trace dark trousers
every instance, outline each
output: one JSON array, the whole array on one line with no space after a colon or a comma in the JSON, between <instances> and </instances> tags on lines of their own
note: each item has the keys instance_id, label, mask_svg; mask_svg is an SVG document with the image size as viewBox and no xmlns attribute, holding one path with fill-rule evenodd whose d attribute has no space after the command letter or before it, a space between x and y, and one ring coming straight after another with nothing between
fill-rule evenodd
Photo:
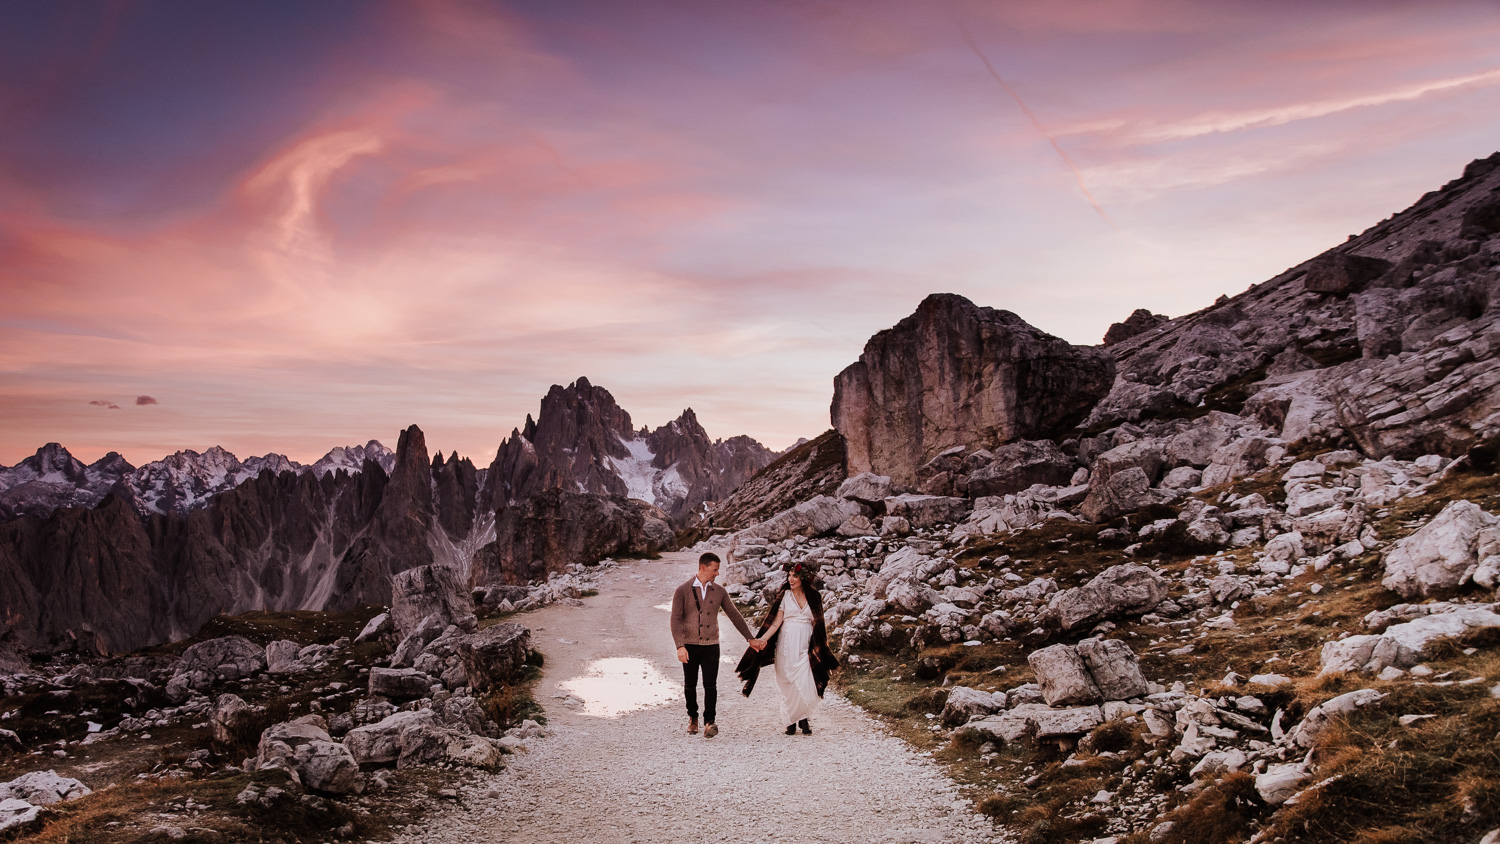
<instances>
[{"instance_id":1,"label":"dark trousers","mask_svg":"<svg viewBox=\"0 0 1500 844\"><path fill-rule=\"evenodd\" d=\"M697 718L699 713L697 694L698 677L701 669L704 695L704 724L715 723L717 692L717 680L720 658L720 646L687 644L688 660L683 666L685 685L687 712L691 718Z\"/></svg>"}]
</instances>

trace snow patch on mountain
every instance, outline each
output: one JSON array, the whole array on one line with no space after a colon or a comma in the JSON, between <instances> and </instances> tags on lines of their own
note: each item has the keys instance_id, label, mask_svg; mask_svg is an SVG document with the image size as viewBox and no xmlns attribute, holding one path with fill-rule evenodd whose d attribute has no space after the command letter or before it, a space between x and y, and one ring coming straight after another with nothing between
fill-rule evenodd
<instances>
[{"instance_id":1,"label":"snow patch on mountain","mask_svg":"<svg viewBox=\"0 0 1500 844\"><path fill-rule=\"evenodd\" d=\"M659 472L651 463L655 456L645 439L626 439L616 436L629 453L627 458L607 457L611 470L627 485L627 497L642 500L655 505L657 501L655 490Z\"/></svg>"}]
</instances>

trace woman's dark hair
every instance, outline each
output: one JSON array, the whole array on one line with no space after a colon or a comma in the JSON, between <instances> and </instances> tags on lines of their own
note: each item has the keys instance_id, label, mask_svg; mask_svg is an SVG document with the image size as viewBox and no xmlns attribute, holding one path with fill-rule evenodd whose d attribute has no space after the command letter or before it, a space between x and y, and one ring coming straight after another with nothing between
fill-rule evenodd
<instances>
[{"instance_id":1,"label":"woman's dark hair","mask_svg":"<svg viewBox=\"0 0 1500 844\"><path fill-rule=\"evenodd\" d=\"M819 567L807 561L798 561L785 564L784 568L788 576L795 575L804 582L804 587L817 588L819 584L818 575Z\"/></svg>"}]
</instances>

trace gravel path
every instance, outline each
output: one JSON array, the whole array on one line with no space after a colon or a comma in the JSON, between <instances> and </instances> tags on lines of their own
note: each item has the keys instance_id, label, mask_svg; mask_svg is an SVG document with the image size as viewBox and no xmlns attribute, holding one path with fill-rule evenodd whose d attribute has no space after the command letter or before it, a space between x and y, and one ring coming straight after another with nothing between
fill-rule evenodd
<instances>
[{"instance_id":1,"label":"gravel path","mask_svg":"<svg viewBox=\"0 0 1500 844\"><path fill-rule=\"evenodd\" d=\"M787 737L778 721L776 688L765 673L752 698L743 698L732 667L745 647L739 633L721 619L724 654L720 675L719 736L687 735L681 673L668 631L667 612L672 590L694 573L696 554L676 553L659 560L628 563L608 574L584 607L552 605L524 617L547 661L537 693L549 720L546 737L530 740L530 751L510 758L506 769L463 789L459 805L407 831L400 841L424 844L503 842L569 843L693 841L856 842L984 842L1001 840L986 819L975 814L940 770L831 690L809 736Z\"/></svg>"}]
</instances>

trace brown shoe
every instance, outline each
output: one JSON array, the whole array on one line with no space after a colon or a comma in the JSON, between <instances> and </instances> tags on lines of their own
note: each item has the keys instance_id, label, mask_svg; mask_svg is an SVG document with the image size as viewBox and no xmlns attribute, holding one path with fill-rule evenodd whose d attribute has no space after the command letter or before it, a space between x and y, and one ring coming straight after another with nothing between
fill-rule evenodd
<instances>
[{"instance_id":1,"label":"brown shoe","mask_svg":"<svg viewBox=\"0 0 1500 844\"><path fill-rule=\"evenodd\" d=\"M705 738L711 738L717 735L719 731L715 723L709 723L705 725L704 732Z\"/></svg>"},{"instance_id":2,"label":"brown shoe","mask_svg":"<svg viewBox=\"0 0 1500 844\"><path fill-rule=\"evenodd\" d=\"M688 734L697 734L699 729L698 719L695 717L690 717L688 728Z\"/></svg>"}]
</instances>

